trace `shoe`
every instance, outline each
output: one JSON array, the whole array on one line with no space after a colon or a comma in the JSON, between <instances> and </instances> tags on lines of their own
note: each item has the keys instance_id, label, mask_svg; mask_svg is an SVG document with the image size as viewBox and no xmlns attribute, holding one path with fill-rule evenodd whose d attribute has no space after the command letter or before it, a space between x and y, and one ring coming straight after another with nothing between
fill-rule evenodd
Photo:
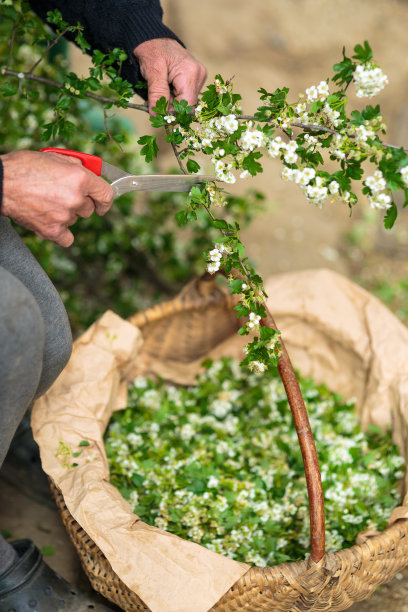
<instances>
[{"instance_id":1,"label":"shoe","mask_svg":"<svg viewBox=\"0 0 408 612\"><path fill-rule=\"evenodd\" d=\"M18 555L18 560L0 576L0 612L107 612L120 611L118 607L108 602L95 593L82 593L78 591L49 567L43 560L40 550L28 539L10 542Z\"/></svg>"}]
</instances>

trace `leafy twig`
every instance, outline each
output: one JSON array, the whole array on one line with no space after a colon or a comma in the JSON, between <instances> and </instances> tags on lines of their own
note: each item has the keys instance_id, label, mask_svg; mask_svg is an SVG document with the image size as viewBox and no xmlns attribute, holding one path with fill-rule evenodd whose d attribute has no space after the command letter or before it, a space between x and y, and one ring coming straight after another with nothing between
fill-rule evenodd
<instances>
[{"instance_id":1,"label":"leafy twig","mask_svg":"<svg viewBox=\"0 0 408 612\"><path fill-rule=\"evenodd\" d=\"M45 58L51 49L56 46L61 39L69 30L69 28L66 28L58 34L52 41L53 42L48 42L47 47L42 54L38 60L36 61L28 72L31 75L38 66Z\"/></svg>"},{"instance_id":2,"label":"leafy twig","mask_svg":"<svg viewBox=\"0 0 408 612\"><path fill-rule=\"evenodd\" d=\"M11 63L13 53L15 38L16 33L18 28L20 24L20 22L16 22L13 27L10 39L9 53L8 56L6 67L8 69Z\"/></svg>"},{"instance_id":3,"label":"leafy twig","mask_svg":"<svg viewBox=\"0 0 408 612\"><path fill-rule=\"evenodd\" d=\"M44 77L40 77L27 72L18 72L5 67L1 69L1 75L11 76L19 79L20 80L26 79L41 83L56 88L65 89L65 84ZM91 92L85 92L84 96L94 100L103 104L116 104L117 100L116 99L98 95ZM148 113L149 111L147 105L143 104L136 104L128 102L126 108L130 108Z\"/></svg>"},{"instance_id":4,"label":"leafy twig","mask_svg":"<svg viewBox=\"0 0 408 612\"><path fill-rule=\"evenodd\" d=\"M62 89L66 86L61 83L44 77L40 77L29 72L19 72L9 69L7 66L2 68L1 73L3 75L14 77L19 79L20 81L24 79L35 81L56 88ZM319 131L335 135L342 133L338 131L322 125L304 123L295 121L291 125L307 131ZM103 104L117 104L116 99L103 96L89 92L85 92L84 96ZM137 110L148 113L149 111L148 106L144 104L138 104L127 102L126 108ZM236 120L245 120L258 121L254 115L236 115ZM398 150L399 148L408 153L408 147L401 147L383 142L381 143L384 147ZM262 123L274 123L274 119L263 119ZM174 111L169 111L169 114L175 114ZM177 156L176 156L178 163L180 162ZM351 138L355 138L352 134Z\"/></svg>"},{"instance_id":5,"label":"leafy twig","mask_svg":"<svg viewBox=\"0 0 408 612\"><path fill-rule=\"evenodd\" d=\"M104 123L105 129L107 134L110 141L115 143L118 147L123 154L125 152L124 151L121 145L113 136L111 132L108 124L108 120L109 118L107 113L106 108L103 109Z\"/></svg>"},{"instance_id":6,"label":"leafy twig","mask_svg":"<svg viewBox=\"0 0 408 612\"><path fill-rule=\"evenodd\" d=\"M180 158L180 153L177 148L176 144L172 141L171 140L171 145L178 164L180 169L184 174L188 174L188 173L182 162ZM165 129L167 134L171 131L170 130L166 125Z\"/></svg>"}]
</instances>

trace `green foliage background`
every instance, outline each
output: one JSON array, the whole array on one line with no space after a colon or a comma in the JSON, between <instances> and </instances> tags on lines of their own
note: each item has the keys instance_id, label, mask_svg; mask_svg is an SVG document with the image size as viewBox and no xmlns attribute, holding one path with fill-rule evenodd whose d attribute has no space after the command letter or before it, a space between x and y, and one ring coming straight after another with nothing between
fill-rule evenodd
<instances>
[{"instance_id":1,"label":"green foliage background","mask_svg":"<svg viewBox=\"0 0 408 612\"><path fill-rule=\"evenodd\" d=\"M184 208L185 194L151 194L126 195L115 201L109 213L102 218L95 215L88 219L80 219L73 228L75 243L67 250L51 242L42 240L20 227L15 227L58 289L66 306L74 333L83 330L108 308L125 317L162 299L174 295L193 276L204 271L205 263L202 254L219 236L206 213L200 210L198 222L188 229L179 229L174 215ZM96 154L134 174L152 173L155 169L142 158L134 129L126 113L108 110L110 138L105 129L103 105L82 96L65 96L64 91L35 81L18 80L2 75L0 79L0 154L19 149L38 150L45 146L58 146ZM0 1L0 66L8 65L14 71L28 72L56 35L31 12L27 3L4 1ZM76 81L77 76L69 70L69 45L63 40L41 61L34 75L63 83ZM254 191L241 198L229 197L225 213L228 220L228 210L234 208L234 219L245 226L260 207L262 196ZM105 81L106 95L111 97L116 86L113 69L109 79ZM13 35L16 42L10 51Z\"/></svg>"}]
</instances>

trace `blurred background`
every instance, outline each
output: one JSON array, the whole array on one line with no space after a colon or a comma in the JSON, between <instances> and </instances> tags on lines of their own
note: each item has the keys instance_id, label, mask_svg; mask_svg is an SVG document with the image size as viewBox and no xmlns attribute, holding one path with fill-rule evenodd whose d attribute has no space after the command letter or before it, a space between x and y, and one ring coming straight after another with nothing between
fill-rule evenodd
<instances>
[{"instance_id":1,"label":"blurred background","mask_svg":"<svg viewBox=\"0 0 408 612\"><path fill-rule=\"evenodd\" d=\"M187 47L207 68L209 83L218 72L225 78L234 77L234 90L242 95L244 113L252 114L258 105L258 88L263 87L270 91L287 85L290 89L289 99L294 99L308 87L332 75L332 65L341 59L343 45L350 56L356 43L370 42L376 59L389 79L389 86L372 102L380 104L388 127L387 142L408 147L408 2L404 0L254 0L246 3L235 0L162 0L166 23L184 42ZM382 224L382 213L371 210L363 197L350 217L348 206L340 202L328 204L321 210L308 203L299 188L280 179L281 164L276 160L264 158L264 174L233 185L237 211L246 220L256 214L241 235L250 258L263 277L308 268L326 267L342 273L378 296L407 324L408 317L408 213L401 211L394 230L384 231ZM200 252L208 246L208 225L203 221L199 228L178 230L164 222L181 202L179 195L173 199L155 196L120 202L106 218L82 222L75 230L77 245L68 251L45 245L26 235L26 239L45 267L49 270L67 305L74 331L78 333L107 308L112 308L123 316L174 294L194 275L205 269ZM53 507L48 507L41 498L26 505L23 491L3 482L2 495L14 503L0 504L2 524L16 537L31 536L37 543L53 549L48 562L66 577L79 585L84 580L76 557ZM138 155L137 136L154 132L145 113L127 110L115 117L127 126L128 140L124 145L127 155L116 158L112 148L102 144L94 151L134 172L171 171L177 167L172 151L165 144L155 167L146 167ZM21 126L10 113L11 101L0 98L0 108L3 120L0 126L0 151L16 147L40 148L38 126L32 128L21 119L35 111L35 101L13 103L18 110ZM372 600L354 606L351 610L382 612L386 609L407 612L407 574L403 574L382 590ZM91 108L84 106L81 112L82 141L70 142L70 148L81 147L101 118L95 117ZM78 73L85 73L90 61L70 44L67 54L70 67ZM246 189L254 189L266 195L263 202L255 196L245 197ZM357 109L364 105L349 88L351 101ZM7 57L7 42L4 37L0 53ZM90 126L85 130L85 115ZM13 133L13 141L6 140Z\"/></svg>"}]
</instances>

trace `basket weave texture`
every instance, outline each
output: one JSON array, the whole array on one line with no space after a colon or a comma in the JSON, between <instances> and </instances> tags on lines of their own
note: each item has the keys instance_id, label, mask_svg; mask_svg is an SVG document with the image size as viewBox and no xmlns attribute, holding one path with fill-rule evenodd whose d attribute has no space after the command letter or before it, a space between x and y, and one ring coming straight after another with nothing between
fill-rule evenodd
<instances>
[{"instance_id":1,"label":"basket weave texture","mask_svg":"<svg viewBox=\"0 0 408 612\"><path fill-rule=\"evenodd\" d=\"M281 564L270 568L251 567L208 612L230 612L235 611L314 612L328 610L345 610L353 604L368 598L378 586L389 581L408 564L408 519L401 519L382 532L348 549L326 554L320 562L305 561ZM175 383L181 364L186 377L209 352L233 334L238 327L231 296L217 286L213 279L204 278L190 284L175 299L135 315L128 320L142 330L144 342L141 359L145 373L164 372ZM65 526L78 553L83 567L94 589L126 611L151 610L138 596L126 586L113 570L104 555L70 514L58 489L51 481L51 488Z\"/></svg>"}]
</instances>

